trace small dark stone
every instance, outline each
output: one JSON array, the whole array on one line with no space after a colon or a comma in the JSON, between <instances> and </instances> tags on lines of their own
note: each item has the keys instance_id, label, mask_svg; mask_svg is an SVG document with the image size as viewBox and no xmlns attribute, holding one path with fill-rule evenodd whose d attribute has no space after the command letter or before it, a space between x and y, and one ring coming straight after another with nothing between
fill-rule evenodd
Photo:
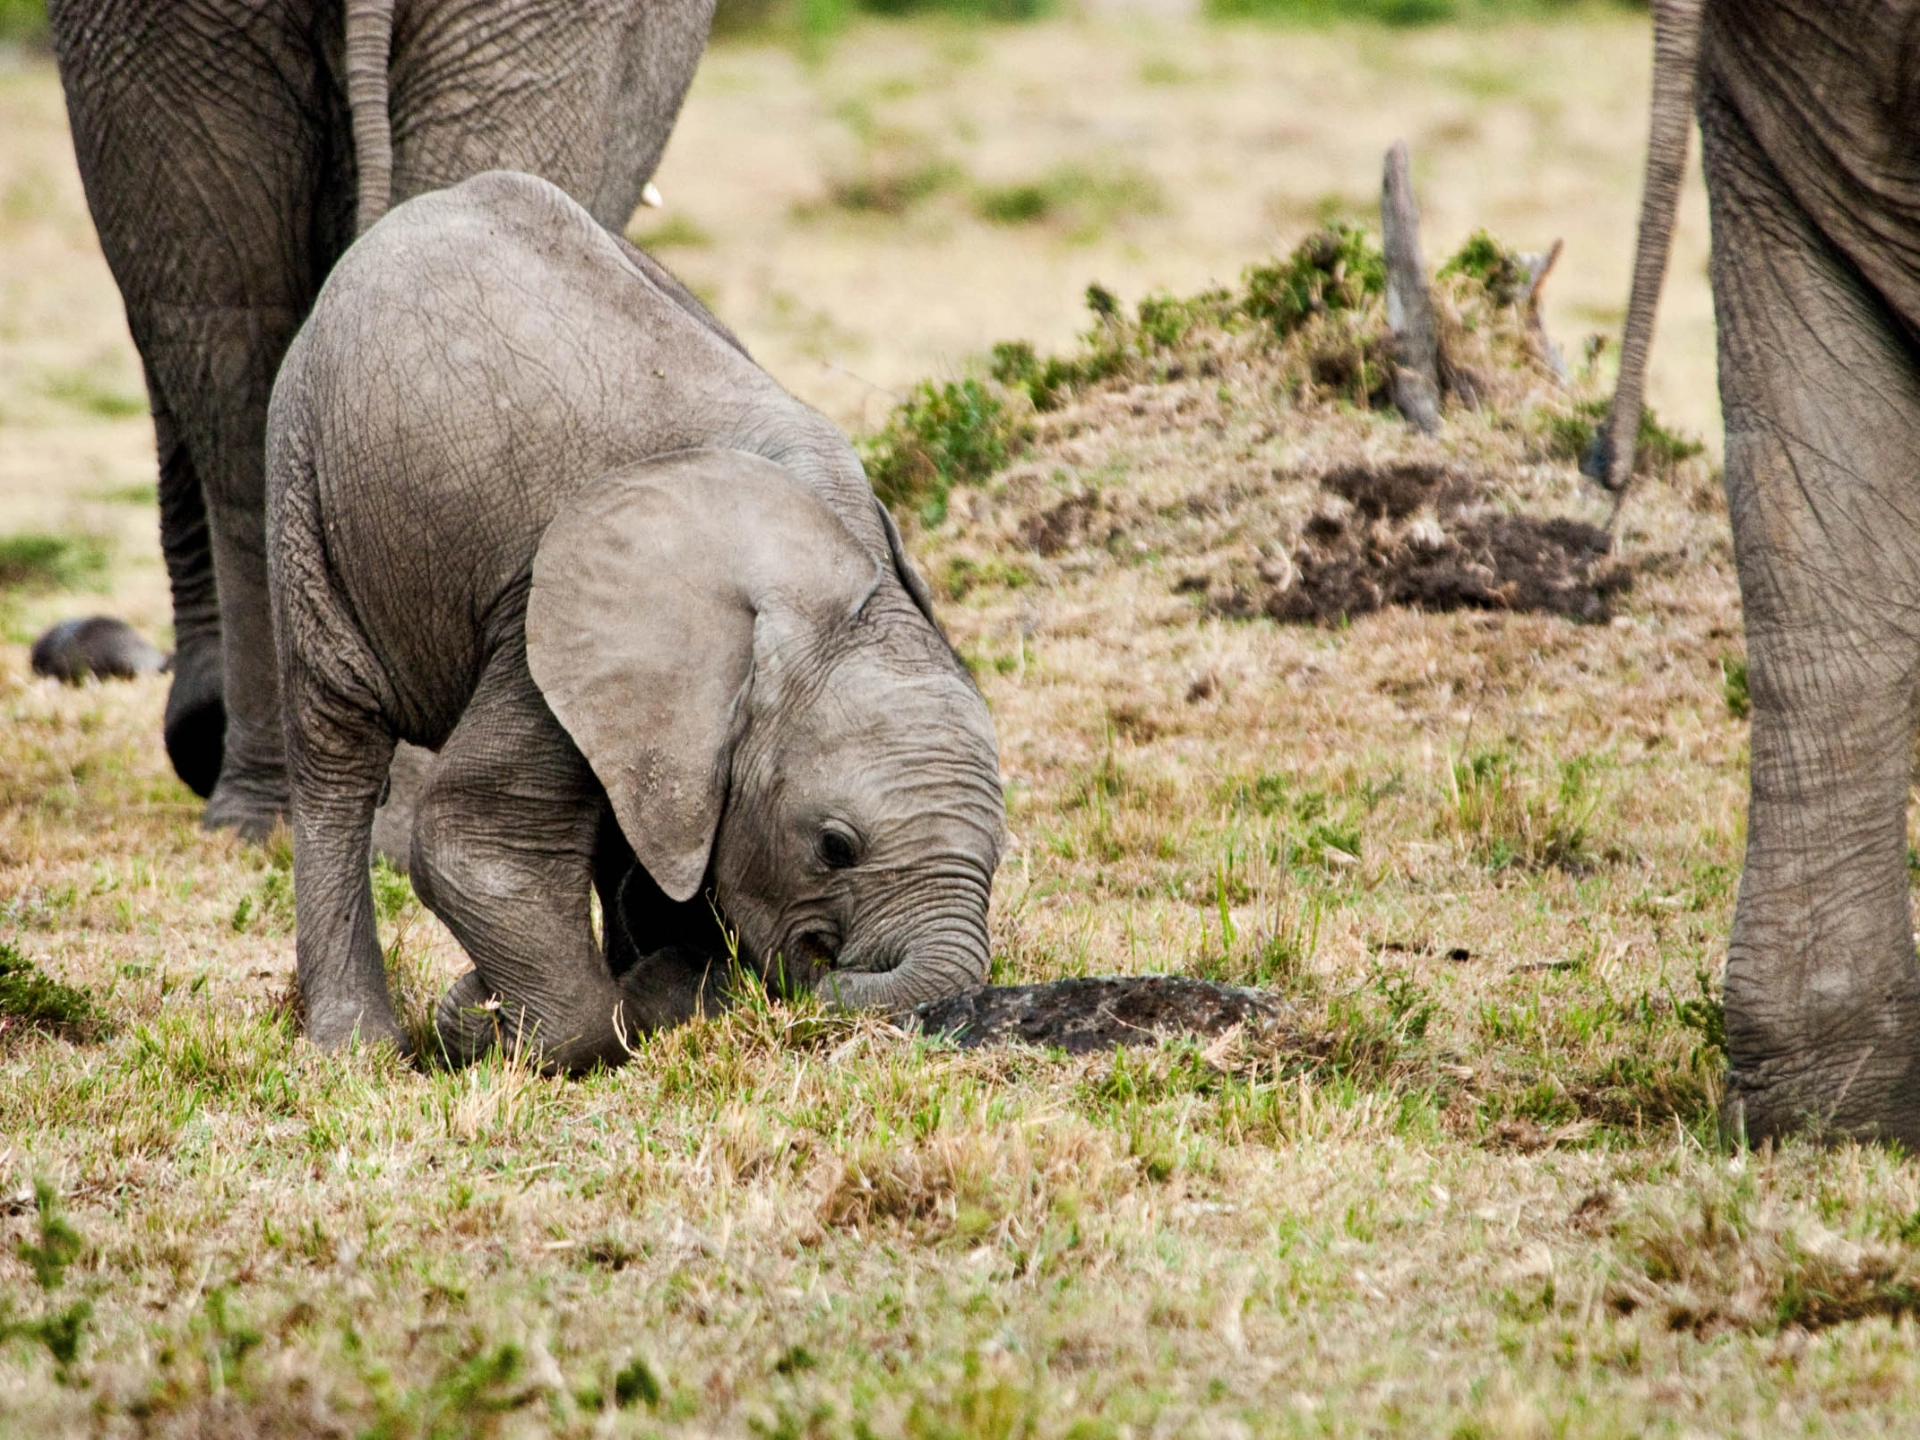
<instances>
[{"instance_id":1,"label":"small dark stone","mask_svg":"<svg viewBox=\"0 0 1920 1440\"><path fill-rule=\"evenodd\" d=\"M921 1006L899 1018L906 1027L948 1037L963 1048L1018 1043L1084 1054L1186 1034L1212 1036L1247 1022L1276 1022L1287 1010L1280 998L1265 992L1180 976L1142 976L1074 978L1023 986L983 986Z\"/></svg>"},{"instance_id":2,"label":"small dark stone","mask_svg":"<svg viewBox=\"0 0 1920 1440\"><path fill-rule=\"evenodd\" d=\"M168 658L122 620L104 615L61 621L42 634L32 647L29 660L34 673L76 685L89 677L104 679L128 679L165 670Z\"/></svg>"}]
</instances>

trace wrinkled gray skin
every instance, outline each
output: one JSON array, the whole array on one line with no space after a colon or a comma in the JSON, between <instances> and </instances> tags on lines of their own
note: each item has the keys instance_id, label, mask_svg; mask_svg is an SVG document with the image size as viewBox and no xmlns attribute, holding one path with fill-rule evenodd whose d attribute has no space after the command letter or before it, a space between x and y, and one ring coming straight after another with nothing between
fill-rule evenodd
<instances>
[{"instance_id":1,"label":"wrinkled gray skin","mask_svg":"<svg viewBox=\"0 0 1920 1440\"><path fill-rule=\"evenodd\" d=\"M167 750L180 777L209 800L205 823L262 835L286 809L286 778L266 584L263 469L265 408L280 358L332 265L354 236L356 209L370 218L397 200L503 165L539 174L566 188L609 228L624 225L654 170L705 42L713 0L467 0L50 0L49 15L87 198L143 360L157 437L162 542L173 592L176 658L165 722Z\"/></svg>"},{"instance_id":2,"label":"wrinkled gray skin","mask_svg":"<svg viewBox=\"0 0 1920 1440\"><path fill-rule=\"evenodd\" d=\"M96 616L61 621L42 634L31 648L30 662L33 673L77 685L88 679L129 679L162 671L167 667L167 657L125 622L114 617Z\"/></svg>"},{"instance_id":3,"label":"wrinkled gray skin","mask_svg":"<svg viewBox=\"0 0 1920 1440\"><path fill-rule=\"evenodd\" d=\"M1695 68L1678 49L1655 88L1684 94L1693 72L1712 217L1712 257L1728 492L1745 621L1753 708L1748 846L1726 970L1725 1009L1730 1058L1727 1123L1753 1140L1796 1129L1920 1142L1920 964L1916 963L1906 832L1920 647L1920 4L1730 2L1706 6ZM1685 125L1670 128L1651 166L1676 171L1684 159ZM1664 257L1672 218L1655 201L1642 240ZM1628 324L1651 327L1651 300Z\"/></svg>"},{"instance_id":4,"label":"wrinkled gray skin","mask_svg":"<svg viewBox=\"0 0 1920 1440\"><path fill-rule=\"evenodd\" d=\"M821 987L841 1004L897 1009L977 984L987 967L987 902L1004 835L996 743L983 700L932 620L928 598L848 444L825 419L785 394L675 280L543 180L496 172L396 208L339 263L286 358L269 420L270 551L293 787L298 970L313 1040L399 1040L377 945L367 868L370 822L396 737L440 751L414 820L412 878L422 898L459 938L476 966L441 1003L440 1040L453 1059L470 1058L500 1035L530 1039L544 1063L567 1071L623 1059L626 1035L682 1019L717 990L707 969L720 951L707 896L737 930L743 961L794 988ZM597 888L608 919L605 955L589 928L589 892Z\"/></svg>"}]
</instances>

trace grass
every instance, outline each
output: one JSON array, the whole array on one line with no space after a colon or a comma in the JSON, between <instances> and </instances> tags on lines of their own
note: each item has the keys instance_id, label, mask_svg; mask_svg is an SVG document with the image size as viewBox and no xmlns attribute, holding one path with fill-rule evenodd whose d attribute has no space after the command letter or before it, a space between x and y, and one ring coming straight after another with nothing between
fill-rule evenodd
<instances>
[{"instance_id":1,"label":"grass","mask_svg":"<svg viewBox=\"0 0 1920 1440\"><path fill-rule=\"evenodd\" d=\"M96 587L104 581L111 558L111 547L99 536L57 535L31 532L0 536L0 592L42 593L51 591Z\"/></svg>"},{"instance_id":2,"label":"grass","mask_svg":"<svg viewBox=\"0 0 1920 1440\"><path fill-rule=\"evenodd\" d=\"M44 0L0 0L0 43L44 44L48 34Z\"/></svg>"},{"instance_id":3,"label":"grass","mask_svg":"<svg viewBox=\"0 0 1920 1440\"><path fill-rule=\"evenodd\" d=\"M953 482L936 524L906 505L909 540L994 711L1008 783L1010 846L990 922L998 979L1173 969L1273 987L1290 1007L1285 1035L1082 1058L960 1051L800 1006L764 1005L646 1042L623 1070L564 1083L497 1062L455 1074L309 1050L292 1020L283 846L252 850L204 833L158 750L164 680L71 692L28 682L22 646L0 655L0 933L44 977L84 992L112 1027L80 1039L34 1028L0 1039L0 1415L23 1433L932 1437L1870 1435L1911 1429L1920 1375L1911 1297L1920 1251L1920 1164L1882 1148L1731 1148L1719 1137L1720 973L1741 858L1748 725L1728 710L1740 619L1723 512L1702 456L1628 495L1618 529L1637 579L1612 625L1517 612L1385 610L1322 626L1235 617L1183 582L1248 586L1322 498L1302 480L1355 457L1426 457L1492 478L1511 507L1582 504L1571 463L1545 454L1544 427L1586 394L1504 382L1513 318L1468 274L1444 281L1460 357L1492 378L1484 417L1457 406L1431 447L1312 361L1373 323L1374 303L1311 315L1287 337L1189 283L1160 295L1035 227L974 227L1028 264L1064 264L1087 341L1028 344L1025 363L917 371L976 383L1029 432L982 478ZM381 946L410 1024L465 962L398 875L376 875ZM13 460L37 504L139 477L151 456L144 422L76 417L70 437L124 438L130 461L96 471L53 445ZM164 572L129 540L107 565L114 602L164 607ZM722 293L769 261L730 258L734 232L715 198L705 263ZM1462 823L1454 766L1503 755L1472 824ZM853 226L791 228L814 245L867 243ZM1579 836L1577 863L1540 861L1556 827Z\"/></svg>"}]
</instances>

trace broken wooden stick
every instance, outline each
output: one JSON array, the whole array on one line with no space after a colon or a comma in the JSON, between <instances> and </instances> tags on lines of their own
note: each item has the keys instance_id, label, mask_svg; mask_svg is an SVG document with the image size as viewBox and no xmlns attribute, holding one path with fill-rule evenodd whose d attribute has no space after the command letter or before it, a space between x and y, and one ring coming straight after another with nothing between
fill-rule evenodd
<instances>
[{"instance_id":1,"label":"broken wooden stick","mask_svg":"<svg viewBox=\"0 0 1920 1440\"><path fill-rule=\"evenodd\" d=\"M1387 314L1392 338L1392 393L1396 405L1411 424L1428 435L1440 429L1439 341L1436 317L1427 284L1418 235L1418 214L1411 186L1409 153L1404 141L1397 141L1387 153L1382 194L1382 223L1385 258Z\"/></svg>"},{"instance_id":2,"label":"broken wooden stick","mask_svg":"<svg viewBox=\"0 0 1920 1440\"><path fill-rule=\"evenodd\" d=\"M1529 278L1524 300L1526 322L1530 340L1537 355L1552 371L1563 387L1569 380L1567 366L1559 348L1546 333L1541 305L1541 289L1562 252L1563 241L1557 238L1545 254L1523 254L1520 258Z\"/></svg>"}]
</instances>

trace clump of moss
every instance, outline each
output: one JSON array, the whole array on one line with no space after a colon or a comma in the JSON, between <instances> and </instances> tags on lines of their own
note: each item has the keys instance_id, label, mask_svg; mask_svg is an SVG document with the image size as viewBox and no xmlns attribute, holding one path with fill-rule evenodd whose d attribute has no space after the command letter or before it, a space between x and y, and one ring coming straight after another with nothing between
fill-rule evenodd
<instances>
[{"instance_id":1,"label":"clump of moss","mask_svg":"<svg viewBox=\"0 0 1920 1440\"><path fill-rule=\"evenodd\" d=\"M82 1043L105 1034L109 1027L90 994L46 976L12 944L0 943L0 1038L15 1030L38 1030Z\"/></svg>"},{"instance_id":2,"label":"clump of moss","mask_svg":"<svg viewBox=\"0 0 1920 1440\"><path fill-rule=\"evenodd\" d=\"M1383 252L1363 228L1343 222L1312 235L1278 264L1249 267L1243 278L1245 294L1242 304L1247 316L1269 324L1277 336L1285 339L1316 315L1361 311L1384 294L1386 276Z\"/></svg>"},{"instance_id":3,"label":"clump of moss","mask_svg":"<svg viewBox=\"0 0 1920 1440\"><path fill-rule=\"evenodd\" d=\"M1025 431L1020 419L1000 396L977 379L969 378L954 383L921 382L891 415L884 429L865 446L865 468L877 496L892 509L915 512L925 524L934 525L944 518L949 492L954 484L980 482L1005 465L1017 450Z\"/></svg>"}]
</instances>

